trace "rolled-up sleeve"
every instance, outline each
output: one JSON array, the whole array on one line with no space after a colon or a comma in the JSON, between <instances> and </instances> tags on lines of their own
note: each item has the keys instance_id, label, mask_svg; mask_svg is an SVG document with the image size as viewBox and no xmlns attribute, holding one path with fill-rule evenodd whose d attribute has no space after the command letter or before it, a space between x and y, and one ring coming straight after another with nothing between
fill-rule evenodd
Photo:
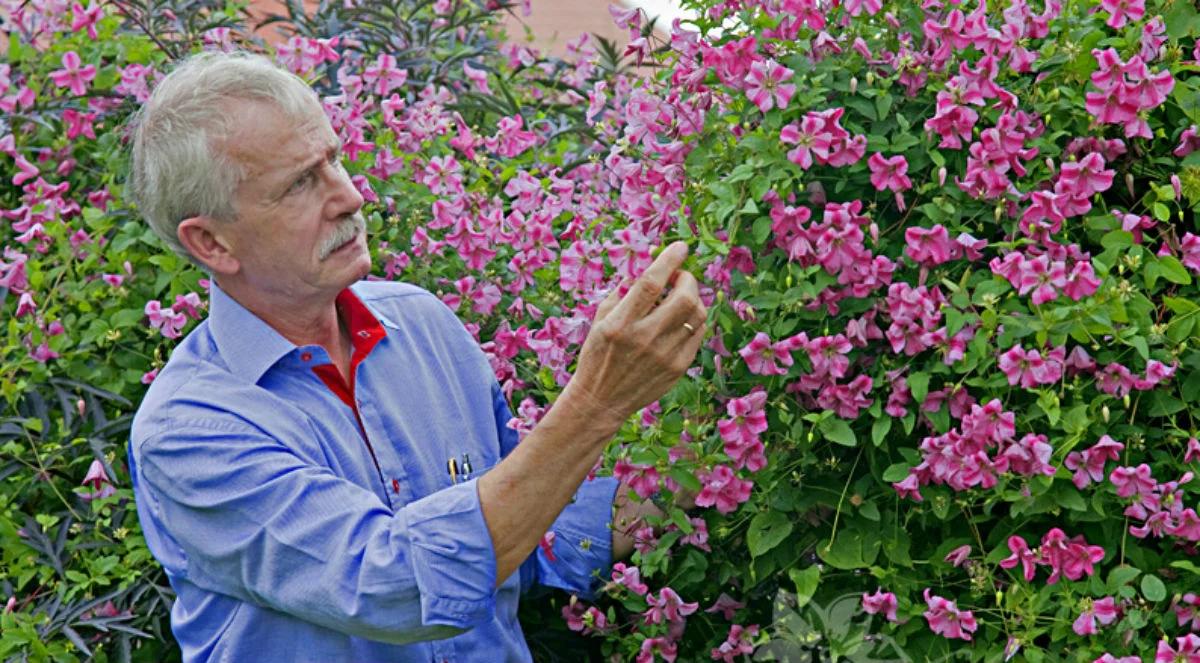
<instances>
[{"instance_id":1,"label":"rolled-up sleeve","mask_svg":"<svg viewBox=\"0 0 1200 663\"><path fill-rule=\"evenodd\" d=\"M183 568L172 569L195 585L280 611L322 626L372 640L401 643L450 637L492 619L495 605L495 552L483 518L474 479L434 493L393 512L374 494L297 455L285 445L248 425L218 420L179 424L142 442L136 450L143 492L155 517L170 525L170 536L182 551Z\"/></svg>"},{"instance_id":2,"label":"rolled-up sleeve","mask_svg":"<svg viewBox=\"0 0 1200 663\"><path fill-rule=\"evenodd\" d=\"M552 548L553 560L541 545L522 565L520 571L523 592L536 585L558 588L592 599L600 579L610 571L612 563L612 534L611 527L614 498L619 482L611 477L597 477L583 482L574 497L551 526L550 531L554 534ZM500 387L497 383L493 388L493 409L503 455L510 453L518 443L519 435L508 424L512 418L511 411Z\"/></svg>"}]
</instances>

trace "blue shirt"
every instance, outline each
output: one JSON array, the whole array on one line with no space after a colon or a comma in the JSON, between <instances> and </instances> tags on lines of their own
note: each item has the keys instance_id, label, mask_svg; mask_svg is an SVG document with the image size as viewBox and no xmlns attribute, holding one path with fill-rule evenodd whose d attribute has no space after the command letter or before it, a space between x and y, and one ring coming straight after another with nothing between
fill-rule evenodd
<instances>
[{"instance_id":1,"label":"blue shirt","mask_svg":"<svg viewBox=\"0 0 1200 663\"><path fill-rule=\"evenodd\" d=\"M516 616L519 595L535 583L587 595L611 563L611 508L617 482L609 477L585 482L552 527L554 562L539 549L497 589L494 549L480 508L475 479L515 448L518 436L506 426L511 414L483 352L453 313L433 295L412 285L361 281L350 289L386 332L357 366L352 387L359 415L324 384L311 367L332 362L322 346L295 346L213 284L209 317L180 343L151 386L133 421L129 455L138 512L148 547L164 567L177 596L170 620L185 661L403 662L410 661L528 661L531 657ZM446 459L468 454L474 471L468 480L451 481Z\"/></svg>"}]
</instances>

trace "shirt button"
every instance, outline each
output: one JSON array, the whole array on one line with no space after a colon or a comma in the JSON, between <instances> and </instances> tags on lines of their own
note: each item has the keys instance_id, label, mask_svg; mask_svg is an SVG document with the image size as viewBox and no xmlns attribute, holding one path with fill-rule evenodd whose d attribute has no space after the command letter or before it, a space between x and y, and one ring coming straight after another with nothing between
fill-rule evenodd
<instances>
[{"instance_id":1,"label":"shirt button","mask_svg":"<svg viewBox=\"0 0 1200 663\"><path fill-rule=\"evenodd\" d=\"M362 330L358 332L358 336L361 338L367 338L370 336L370 332L366 330Z\"/></svg>"},{"instance_id":2,"label":"shirt button","mask_svg":"<svg viewBox=\"0 0 1200 663\"><path fill-rule=\"evenodd\" d=\"M309 352L303 352L300 356L301 357L302 361L307 362L311 360L313 355Z\"/></svg>"}]
</instances>

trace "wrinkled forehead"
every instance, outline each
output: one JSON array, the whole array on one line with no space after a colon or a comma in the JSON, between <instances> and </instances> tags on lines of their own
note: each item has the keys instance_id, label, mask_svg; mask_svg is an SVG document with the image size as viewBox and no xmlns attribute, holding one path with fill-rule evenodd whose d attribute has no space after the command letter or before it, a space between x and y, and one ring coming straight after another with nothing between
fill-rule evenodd
<instances>
[{"instance_id":1,"label":"wrinkled forehead","mask_svg":"<svg viewBox=\"0 0 1200 663\"><path fill-rule=\"evenodd\" d=\"M294 168L337 143L337 138L322 108L316 101L297 112L288 112L272 102L255 100L230 100L227 115L231 120L227 134L219 147L243 169L243 182Z\"/></svg>"}]
</instances>

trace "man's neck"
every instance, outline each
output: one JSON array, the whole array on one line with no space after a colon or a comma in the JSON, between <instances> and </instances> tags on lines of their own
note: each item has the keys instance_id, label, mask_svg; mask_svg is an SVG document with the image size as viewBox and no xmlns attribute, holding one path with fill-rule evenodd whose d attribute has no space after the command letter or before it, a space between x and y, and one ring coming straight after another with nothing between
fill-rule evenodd
<instances>
[{"instance_id":1,"label":"man's neck","mask_svg":"<svg viewBox=\"0 0 1200 663\"><path fill-rule=\"evenodd\" d=\"M347 380L352 347L349 330L339 314L336 302L336 295L301 297L276 296L251 288L246 288L239 282L223 283L218 282L218 286L229 296L289 341L298 346L318 345L324 348L343 376Z\"/></svg>"}]
</instances>

